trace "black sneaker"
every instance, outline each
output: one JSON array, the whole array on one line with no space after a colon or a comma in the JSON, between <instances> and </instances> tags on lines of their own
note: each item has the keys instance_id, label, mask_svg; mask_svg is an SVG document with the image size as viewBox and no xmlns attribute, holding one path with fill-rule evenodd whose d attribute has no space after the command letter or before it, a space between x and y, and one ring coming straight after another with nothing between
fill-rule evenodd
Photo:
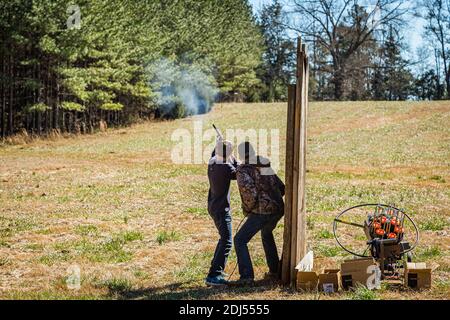
<instances>
[{"instance_id":1,"label":"black sneaker","mask_svg":"<svg viewBox=\"0 0 450 320\"><path fill-rule=\"evenodd\" d=\"M207 277L205 281L206 285L211 286L215 286L215 287L228 285L229 283L228 281L224 279L222 275L218 275L220 276L212 277Z\"/></svg>"}]
</instances>

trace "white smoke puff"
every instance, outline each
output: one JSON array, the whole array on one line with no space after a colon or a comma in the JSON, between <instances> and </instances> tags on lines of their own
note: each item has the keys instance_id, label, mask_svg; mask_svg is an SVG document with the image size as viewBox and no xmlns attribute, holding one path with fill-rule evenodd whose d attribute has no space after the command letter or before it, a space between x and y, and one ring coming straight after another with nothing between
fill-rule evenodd
<instances>
[{"instance_id":1,"label":"white smoke puff","mask_svg":"<svg viewBox=\"0 0 450 320\"><path fill-rule=\"evenodd\" d=\"M174 63L167 59L161 59L149 66L148 71L151 74L152 78L150 85L155 94L155 102L163 113L169 113L176 105L176 99L174 85L179 72L177 68Z\"/></svg>"},{"instance_id":2,"label":"white smoke puff","mask_svg":"<svg viewBox=\"0 0 450 320\"><path fill-rule=\"evenodd\" d=\"M214 77L201 70L200 66L191 64L180 65L170 60L163 58L152 64L149 68L149 73L153 76L150 84L153 90L156 94L156 103L160 109L165 114L169 114L177 105L182 104L185 108L188 115L202 114L208 112L218 92Z\"/></svg>"}]
</instances>

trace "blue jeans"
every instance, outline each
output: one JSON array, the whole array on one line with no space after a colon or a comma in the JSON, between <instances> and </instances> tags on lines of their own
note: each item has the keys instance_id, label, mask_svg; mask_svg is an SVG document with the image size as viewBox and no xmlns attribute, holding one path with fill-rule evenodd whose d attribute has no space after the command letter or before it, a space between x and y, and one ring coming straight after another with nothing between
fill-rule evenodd
<instances>
[{"instance_id":1,"label":"blue jeans","mask_svg":"<svg viewBox=\"0 0 450 320\"><path fill-rule=\"evenodd\" d=\"M208 277L215 277L220 275L224 272L227 260L230 254L232 247L232 218L230 212L226 212L222 213L210 213L211 216L219 233L220 237L212 260L210 269Z\"/></svg>"},{"instance_id":2,"label":"blue jeans","mask_svg":"<svg viewBox=\"0 0 450 320\"><path fill-rule=\"evenodd\" d=\"M239 271L241 279L254 279L254 272L247 244L260 230L261 232L262 242L265 253L267 264L271 273L277 273L279 268L279 258L276 245L273 234L273 232L279 220L282 218L283 214L273 214L269 215L257 214L249 214L245 223L236 235L234 239L236 253L239 267Z\"/></svg>"}]
</instances>

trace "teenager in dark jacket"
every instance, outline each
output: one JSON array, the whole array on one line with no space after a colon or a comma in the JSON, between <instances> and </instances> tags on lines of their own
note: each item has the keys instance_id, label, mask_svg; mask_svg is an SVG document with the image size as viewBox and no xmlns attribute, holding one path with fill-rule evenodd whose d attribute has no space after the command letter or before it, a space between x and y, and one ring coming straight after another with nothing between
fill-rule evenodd
<instances>
[{"instance_id":1,"label":"teenager in dark jacket","mask_svg":"<svg viewBox=\"0 0 450 320\"><path fill-rule=\"evenodd\" d=\"M208 211L219 233L220 238L217 245L208 275L205 282L210 286L216 286L225 285L228 283L224 277L224 272L228 257L232 248L232 221L230 201L230 181L236 179L236 172L237 162L232 156L233 147L231 143L223 140L219 139L208 165L208 176L210 187L208 195Z\"/></svg>"},{"instance_id":2,"label":"teenager in dark jacket","mask_svg":"<svg viewBox=\"0 0 450 320\"><path fill-rule=\"evenodd\" d=\"M273 232L278 222L282 217L284 213L284 203L283 198L285 190L284 184L274 172L271 167L268 159L256 155L254 150L250 143L246 142L239 146L239 157L242 162L238 167L236 174L237 180L242 202L242 207L247 220L234 238L234 243L238 261L240 277L240 282L244 284L253 282L254 278L254 272L248 248L248 242L260 231L267 264L269 268L268 276L273 276L278 273L279 263L279 258Z\"/></svg>"}]
</instances>

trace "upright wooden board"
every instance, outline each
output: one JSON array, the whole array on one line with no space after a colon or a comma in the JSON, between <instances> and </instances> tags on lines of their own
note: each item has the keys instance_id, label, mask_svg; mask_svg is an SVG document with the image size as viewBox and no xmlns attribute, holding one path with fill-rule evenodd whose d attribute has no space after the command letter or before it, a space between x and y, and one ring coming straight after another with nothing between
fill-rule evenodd
<instances>
[{"instance_id":1,"label":"upright wooden board","mask_svg":"<svg viewBox=\"0 0 450 320\"><path fill-rule=\"evenodd\" d=\"M305 195L306 191L305 187L306 171L306 155L307 133L307 122L308 100L308 87L309 77L308 58L306 52L306 45L303 43L302 48L303 57L302 55L303 71L298 81L302 83L302 97L301 108L299 142L300 140L299 161L298 203L297 214L297 235L297 246L296 254L297 258L296 265L306 254L307 244L306 221L306 202Z\"/></svg>"},{"instance_id":2,"label":"upright wooden board","mask_svg":"<svg viewBox=\"0 0 450 320\"><path fill-rule=\"evenodd\" d=\"M295 268L298 262L298 257L299 253L298 248L298 243L300 240L301 235L297 232L300 221L299 213L299 194L298 192L301 188L300 182L302 160L301 155L302 144L300 139L301 135L302 108L304 91L303 93L303 82L304 66L301 40L299 38L297 58L297 74L296 97L295 107L294 128L294 162L291 170L293 175L292 215L291 222L291 250L290 273L291 282L293 282L296 277L296 272Z\"/></svg>"},{"instance_id":3,"label":"upright wooden board","mask_svg":"<svg viewBox=\"0 0 450 320\"><path fill-rule=\"evenodd\" d=\"M299 37L297 52L297 72L296 74L297 82L294 95L293 88L289 88L288 103L287 131L286 150L286 183L284 241L281 278L284 283L295 285L296 275L295 267L306 253L306 213L305 190L306 160L306 133L308 102L308 90L309 68L306 48Z\"/></svg>"},{"instance_id":4,"label":"upright wooden board","mask_svg":"<svg viewBox=\"0 0 450 320\"><path fill-rule=\"evenodd\" d=\"M285 181L285 200L284 233L283 237L284 239L282 260L281 279L284 284L289 284L291 277L289 267L283 267L290 265L291 231L292 209L293 183L293 177L291 169L293 165L294 157L294 121L289 121L289 119L294 119L295 115L296 85L290 85L288 88L288 104L287 117L286 148Z\"/></svg>"}]
</instances>

